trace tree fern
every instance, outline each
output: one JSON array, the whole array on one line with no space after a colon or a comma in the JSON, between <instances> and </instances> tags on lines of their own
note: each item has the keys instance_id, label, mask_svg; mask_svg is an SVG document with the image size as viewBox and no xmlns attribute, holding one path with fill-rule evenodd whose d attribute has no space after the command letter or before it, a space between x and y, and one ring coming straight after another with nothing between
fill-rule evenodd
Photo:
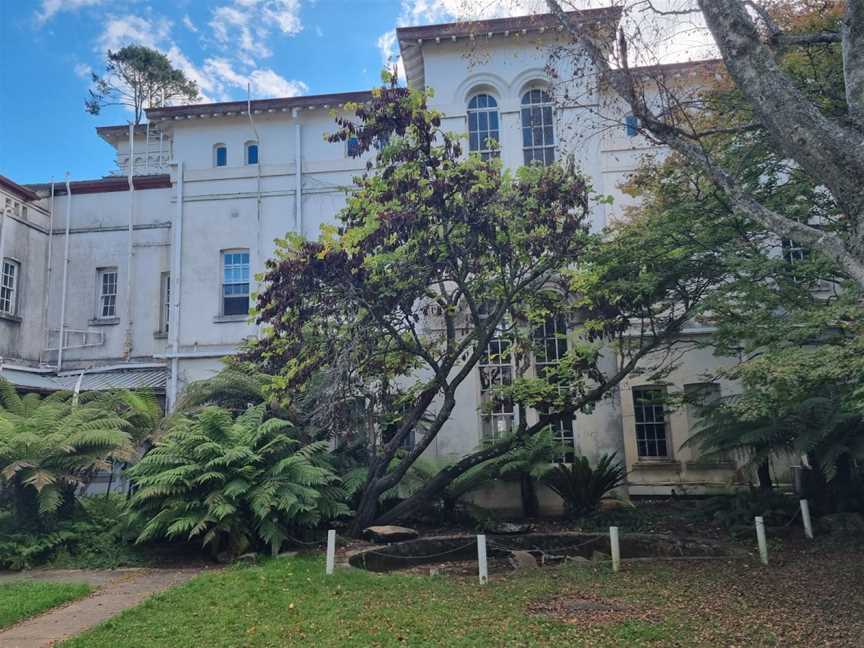
<instances>
[{"instance_id":1,"label":"tree fern","mask_svg":"<svg viewBox=\"0 0 864 648\"><path fill-rule=\"evenodd\" d=\"M301 528L314 526L347 513L346 494L329 463L327 442L301 445L290 422L266 417L266 405L257 404L234 416L230 410L215 406L204 406L173 418L167 431L152 450L129 471L137 489L131 501L131 517L143 526L139 542L163 538L197 541L215 552L227 551L234 553L266 546L274 553Z\"/></svg>"}]
</instances>

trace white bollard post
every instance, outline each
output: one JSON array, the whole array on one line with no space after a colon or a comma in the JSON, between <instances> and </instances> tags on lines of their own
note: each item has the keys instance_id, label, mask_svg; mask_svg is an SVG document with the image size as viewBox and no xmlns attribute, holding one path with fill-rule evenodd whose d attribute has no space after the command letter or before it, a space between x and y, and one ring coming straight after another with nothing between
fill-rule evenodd
<instances>
[{"instance_id":1,"label":"white bollard post","mask_svg":"<svg viewBox=\"0 0 864 648\"><path fill-rule=\"evenodd\" d=\"M800 504L805 534L808 539L813 539L814 537L811 518L809 508L809 502L805 499L801 499Z\"/></svg>"},{"instance_id":2,"label":"white bollard post","mask_svg":"<svg viewBox=\"0 0 864 648\"><path fill-rule=\"evenodd\" d=\"M757 539L761 561L764 565L768 565L768 555L764 521L763 516L755 516L755 522Z\"/></svg>"},{"instance_id":3,"label":"white bollard post","mask_svg":"<svg viewBox=\"0 0 864 648\"><path fill-rule=\"evenodd\" d=\"M479 534L477 538L478 564L479 580L481 585L485 585L488 581L488 572L487 555L486 536L483 534Z\"/></svg>"},{"instance_id":4,"label":"white bollard post","mask_svg":"<svg viewBox=\"0 0 864 648\"><path fill-rule=\"evenodd\" d=\"M619 533L619 529L616 525L609 528L612 564L613 572L618 572L620 569L620 554Z\"/></svg>"},{"instance_id":5,"label":"white bollard post","mask_svg":"<svg viewBox=\"0 0 864 648\"><path fill-rule=\"evenodd\" d=\"M326 562L326 569L325 571L326 575L331 575L334 573L335 561L336 531L332 529L328 531L327 539Z\"/></svg>"}]
</instances>

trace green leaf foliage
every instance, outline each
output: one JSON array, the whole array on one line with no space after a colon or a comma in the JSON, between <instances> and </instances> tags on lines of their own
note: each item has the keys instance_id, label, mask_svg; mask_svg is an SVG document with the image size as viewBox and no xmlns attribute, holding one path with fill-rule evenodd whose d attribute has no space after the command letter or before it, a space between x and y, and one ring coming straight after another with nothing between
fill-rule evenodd
<instances>
[{"instance_id":1,"label":"green leaf foliage","mask_svg":"<svg viewBox=\"0 0 864 648\"><path fill-rule=\"evenodd\" d=\"M305 444L298 440L292 423L276 418L266 418L266 407L259 403L236 417L228 410L215 406L208 406L173 420L169 429L150 452L129 471L136 489L131 501L131 519L142 528L138 542L166 538L172 540L197 541L215 553L226 552L235 554L268 546L274 554L299 530L314 527L348 513L345 490L330 466L328 442L322 441Z\"/></svg>"},{"instance_id":2,"label":"green leaf foliage","mask_svg":"<svg viewBox=\"0 0 864 648\"><path fill-rule=\"evenodd\" d=\"M543 482L552 490L561 497L564 502L566 515L574 517L582 516L596 511L603 496L625 482L626 470L622 463L616 459L616 455L602 455L593 469L587 457L577 455L572 464L558 464L543 476Z\"/></svg>"}]
</instances>

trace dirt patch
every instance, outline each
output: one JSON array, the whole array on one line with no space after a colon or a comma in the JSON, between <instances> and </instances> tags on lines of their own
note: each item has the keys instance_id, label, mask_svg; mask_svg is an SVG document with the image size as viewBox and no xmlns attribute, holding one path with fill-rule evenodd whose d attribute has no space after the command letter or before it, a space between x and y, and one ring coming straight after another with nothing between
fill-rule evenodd
<instances>
[{"instance_id":1,"label":"dirt patch","mask_svg":"<svg viewBox=\"0 0 864 648\"><path fill-rule=\"evenodd\" d=\"M653 610L646 610L634 605L621 602L603 599L590 593L578 593L530 603L527 607L528 614L552 617L567 624L602 624L637 619L643 622L659 622L661 617Z\"/></svg>"}]
</instances>

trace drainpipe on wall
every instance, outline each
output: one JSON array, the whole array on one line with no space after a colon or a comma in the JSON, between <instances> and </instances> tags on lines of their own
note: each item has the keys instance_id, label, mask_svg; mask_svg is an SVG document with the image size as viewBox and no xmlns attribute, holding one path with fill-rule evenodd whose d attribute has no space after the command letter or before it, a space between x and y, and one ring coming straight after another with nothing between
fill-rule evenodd
<instances>
[{"instance_id":1,"label":"drainpipe on wall","mask_svg":"<svg viewBox=\"0 0 864 648\"><path fill-rule=\"evenodd\" d=\"M295 225L298 233L302 236L303 232L302 199L302 161L301 156L302 152L301 131L301 126L298 122L295 126L296 138L295 165L295 182L296 180L295 195L296 202L295 211ZM298 112L294 112L294 117L298 118Z\"/></svg>"},{"instance_id":2,"label":"drainpipe on wall","mask_svg":"<svg viewBox=\"0 0 864 648\"><path fill-rule=\"evenodd\" d=\"M176 196L177 204L175 221L172 225L173 234L171 267L170 271L171 297L169 324L169 335L172 352L171 363L171 373L167 398L167 411L172 411L176 403L178 388L180 320L181 284L182 241L183 227L183 182L184 170L182 161L176 162L177 170L177 187Z\"/></svg>"},{"instance_id":3,"label":"drainpipe on wall","mask_svg":"<svg viewBox=\"0 0 864 648\"><path fill-rule=\"evenodd\" d=\"M130 147L128 180L129 190L128 246L127 255L127 288L126 292L127 308L127 325L125 339L124 354L128 361L131 356L133 345L133 290L134 286L133 279L134 271L133 267L134 259L134 182L134 124L130 123L129 132L129 143Z\"/></svg>"},{"instance_id":4,"label":"drainpipe on wall","mask_svg":"<svg viewBox=\"0 0 864 648\"><path fill-rule=\"evenodd\" d=\"M257 261L256 266L262 273L264 270L264 264L262 238L262 170L261 165L262 143L253 119L251 105L251 85L247 83L247 112L251 128L254 135L257 148L256 173L256 210L257 218L256 241L256 251Z\"/></svg>"},{"instance_id":5,"label":"drainpipe on wall","mask_svg":"<svg viewBox=\"0 0 864 648\"><path fill-rule=\"evenodd\" d=\"M44 344L43 348L47 349L49 342L49 330L48 326L50 305L50 296L52 284L53 264L53 230L55 199L55 183L52 178L51 184L49 210L48 236L46 278L46 286L43 303L42 324L42 329L44 333ZM42 354L40 351L40 365L43 360Z\"/></svg>"},{"instance_id":6,"label":"drainpipe on wall","mask_svg":"<svg viewBox=\"0 0 864 648\"><path fill-rule=\"evenodd\" d=\"M5 243L4 234L6 217L5 213L6 209L5 207L0 207L0 275L2 275L3 267L3 262L5 255Z\"/></svg>"},{"instance_id":7,"label":"drainpipe on wall","mask_svg":"<svg viewBox=\"0 0 864 648\"><path fill-rule=\"evenodd\" d=\"M72 197L69 176L67 171L65 180L67 201L64 246L63 276L61 290L61 307L59 329L57 368L58 372L62 370L63 354L65 331L66 303L68 279L70 227L71 221L71 209Z\"/></svg>"}]
</instances>

